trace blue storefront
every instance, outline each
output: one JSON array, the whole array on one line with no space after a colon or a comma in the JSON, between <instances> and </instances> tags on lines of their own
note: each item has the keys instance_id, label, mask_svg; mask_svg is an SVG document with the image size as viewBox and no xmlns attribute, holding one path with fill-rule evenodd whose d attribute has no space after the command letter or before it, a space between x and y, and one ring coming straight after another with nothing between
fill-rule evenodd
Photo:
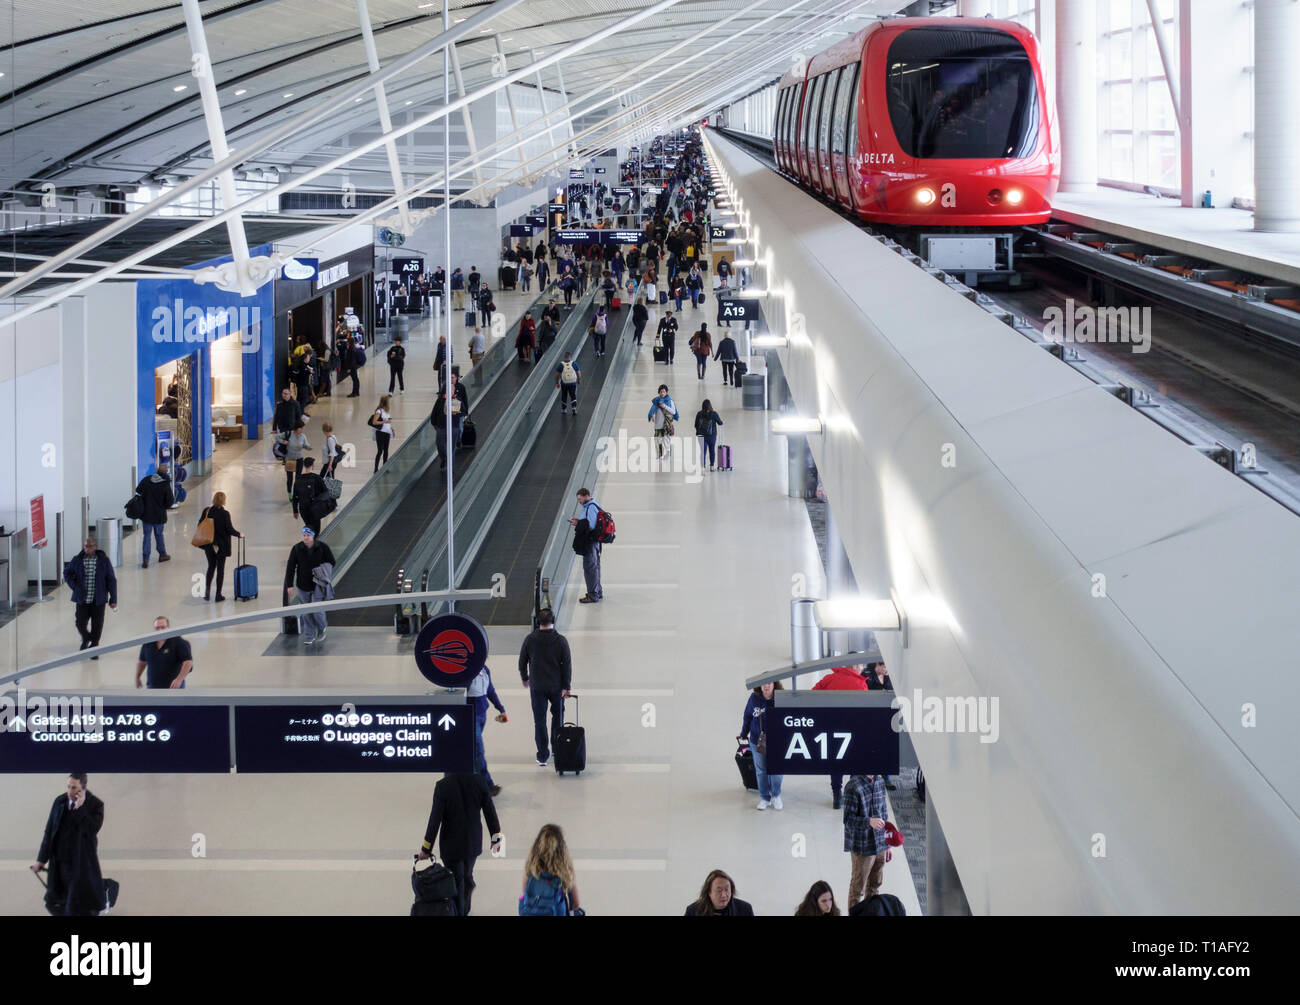
<instances>
[{"instance_id":1,"label":"blue storefront","mask_svg":"<svg viewBox=\"0 0 1300 1005\"><path fill-rule=\"evenodd\" d=\"M211 463L214 420L214 393L219 398L219 428L254 439L271 416L275 368L273 328L274 308L273 283L266 283L247 299L209 284L198 284L181 278L137 281L137 460L140 477L155 470L155 436L160 429L172 428L191 474L207 472ZM160 390L161 371L177 382L180 398ZM250 249L253 257L271 254L270 245ZM195 267L219 265L232 260L226 256ZM220 349L219 372L214 375L214 348Z\"/></svg>"}]
</instances>

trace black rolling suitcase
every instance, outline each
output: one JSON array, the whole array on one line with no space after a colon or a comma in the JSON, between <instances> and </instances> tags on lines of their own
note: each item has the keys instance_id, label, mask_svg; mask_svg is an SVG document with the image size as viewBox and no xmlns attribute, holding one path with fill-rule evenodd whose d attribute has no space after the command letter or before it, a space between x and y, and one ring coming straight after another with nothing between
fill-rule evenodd
<instances>
[{"instance_id":1,"label":"black rolling suitcase","mask_svg":"<svg viewBox=\"0 0 1300 1005\"><path fill-rule=\"evenodd\" d=\"M415 898L409 915L414 916L459 916L459 893L456 879L449 869L432 859L426 860L422 868L418 858L412 871L411 884Z\"/></svg>"},{"instance_id":2,"label":"black rolling suitcase","mask_svg":"<svg viewBox=\"0 0 1300 1005\"><path fill-rule=\"evenodd\" d=\"M735 758L745 789L758 791L758 784L752 751L746 739L739 739Z\"/></svg>"},{"instance_id":3,"label":"black rolling suitcase","mask_svg":"<svg viewBox=\"0 0 1300 1005\"><path fill-rule=\"evenodd\" d=\"M462 421L461 438L461 447L464 449L474 449L477 444L477 430L472 420L467 417Z\"/></svg>"},{"instance_id":4,"label":"black rolling suitcase","mask_svg":"<svg viewBox=\"0 0 1300 1005\"><path fill-rule=\"evenodd\" d=\"M655 363L667 363L668 357L666 347L660 346L653 347L653 358Z\"/></svg>"},{"instance_id":5,"label":"black rolling suitcase","mask_svg":"<svg viewBox=\"0 0 1300 1005\"><path fill-rule=\"evenodd\" d=\"M286 616L282 618L282 633L288 635L299 635L299 620L297 616ZM290 603L286 587L286 589L282 589L282 606L288 607Z\"/></svg>"},{"instance_id":6,"label":"black rolling suitcase","mask_svg":"<svg viewBox=\"0 0 1300 1005\"><path fill-rule=\"evenodd\" d=\"M748 365L743 361L738 360L734 365L733 374L733 386L738 387L742 387L743 381L743 377L748 373Z\"/></svg>"},{"instance_id":7,"label":"black rolling suitcase","mask_svg":"<svg viewBox=\"0 0 1300 1005\"><path fill-rule=\"evenodd\" d=\"M586 753L585 730L579 724L566 722L556 732L554 743L554 761L556 773L561 775L570 771L580 775L586 766ZM576 704L578 700L577 695L571 695Z\"/></svg>"}]
</instances>

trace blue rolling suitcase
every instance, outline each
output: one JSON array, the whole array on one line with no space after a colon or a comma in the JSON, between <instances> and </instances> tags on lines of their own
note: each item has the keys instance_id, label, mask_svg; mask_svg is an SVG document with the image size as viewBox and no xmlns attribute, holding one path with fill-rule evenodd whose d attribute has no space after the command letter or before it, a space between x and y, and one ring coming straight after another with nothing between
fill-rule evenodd
<instances>
[{"instance_id":1,"label":"blue rolling suitcase","mask_svg":"<svg viewBox=\"0 0 1300 1005\"><path fill-rule=\"evenodd\" d=\"M465 327L470 328L475 327L477 319L477 311L465 311Z\"/></svg>"},{"instance_id":2,"label":"blue rolling suitcase","mask_svg":"<svg viewBox=\"0 0 1300 1005\"><path fill-rule=\"evenodd\" d=\"M244 563L245 553L245 544L242 536L239 540L238 553L238 563L234 570L234 592L236 601L248 601L258 597L258 571L256 566Z\"/></svg>"}]
</instances>

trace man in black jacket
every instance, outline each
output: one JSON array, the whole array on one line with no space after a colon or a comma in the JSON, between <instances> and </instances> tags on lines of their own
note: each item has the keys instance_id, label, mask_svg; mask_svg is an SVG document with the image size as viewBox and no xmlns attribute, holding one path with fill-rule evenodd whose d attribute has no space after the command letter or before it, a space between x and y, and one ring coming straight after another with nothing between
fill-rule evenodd
<instances>
[{"instance_id":1,"label":"man in black jacket","mask_svg":"<svg viewBox=\"0 0 1300 1005\"><path fill-rule=\"evenodd\" d=\"M36 863L30 868L38 874L49 865L49 875L45 899L46 909L54 916L95 916L106 907L104 885L97 854L97 835L103 824L105 804L87 790L87 776L81 772L69 776L65 794L56 797L50 811Z\"/></svg>"},{"instance_id":2,"label":"man in black jacket","mask_svg":"<svg viewBox=\"0 0 1300 1005\"><path fill-rule=\"evenodd\" d=\"M314 458L305 456L302 460L302 471L296 478L291 498L294 518L299 518L318 535L322 519L334 508L330 504L332 498L329 494L322 477L313 470Z\"/></svg>"},{"instance_id":3,"label":"man in black jacket","mask_svg":"<svg viewBox=\"0 0 1300 1005\"><path fill-rule=\"evenodd\" d=\"M549 608L541 611L538 617L538 628L525 639L520 652L519 670L522 681L530 690L530 698L534 717L537 764L543 767L547 764L556 733L563 723L563 699L569 697L572 671L570 647L566 639L555 630L553 615ZM549 705L551 715L551 731L546 730L546 713Z\"/></svg>"},{"instance_id":4,"label":"man in black jacket","mask_svg":"<svg viewBox=\"0 0 1300 1005\"><path fill-rule=\"evenodd\" d=\"M324 564L335 565L335 558L327 544L317 541L312 527L303 527L301 541L293 546L287 562L284 586L286 595L291 603L305 604L310 602L316 585L313 578L313 569ZM307 645L325 637L327 622L324 614L300 615L301 632Z\"/></svg>"},{"instance_id":5,"label":"man in black jacket","mask_svg":"<svg viewBox=\"0 0 1300 1005\"><path fill-rule=\"evenodd\" d=\"M730 386L734 384L734 370L739 357L736 341L728 333L719 343L713 359L722 361L723 384Z\"/></svg>"},{"instance_id":6,"label":"man in black jacket","mask_svg":"<svg viewBox=\"0 0 1300 1005\"><path fill-rule=\"evenodd\" d=\"M454 449L460 449L462 421L469 416L468 397L464 385L459 382L457 368L451 370L452 420L452 436ZM445 470L447 463L446 423L447 393L443 389L437 397L430 419L431 425L439 431L436 442L441 469Z\"/></svg>"},{"instance_id":7,"label":"man in black jacket","mask_svg":"<svg viewBox=\"0 0 1300 1005\"><path fill-rule=\"evenodd\" d=\"M431 858L434 839L439 840L439 850L445 866L456 878L461 916L469 916L474 887L473 870L476 859L482 852L482 827L479 814L487 821L493 850L500 846L503 839L499 820L486 781L482 775L471 773L448 773L435 785L432 807L418 859Z\"/></svg>"},{"instance_id":8,"label":"man in black jacket","mask_svg":"<svg viewBox=\"0 0 1300 1005\"><path fill-rule=\"evenodd\" d=\"M272 431L280 433L291 433L304 414L301 405L293 398L291 388L287 386L282 389L280 402L277 403L273 414Z\"/></svg>"},{"instance_id":9,"label":"man in black jacket","mask_svg":"<svg viewBox=\"0 0 1300 1005\"><path fill-rule=\"evenodd\" d=\"M170 561L164 538L164 527L167 521L167 511L174 503L174 494L167 466L161 463L155 473L141 480L134 491L140 495L143 503L143 514L141 518L143 529L142 552L142 568L148 568L151 552L151 542L156 540L160 563Z\"/></svg>"},{"instance_id":10,"label":"man in black jacket","mask_svg":"<svg viewBox=\"0 0 1300 1005\"><path fill-rule=\"evenodd\" d=\"M406 351L402 343L402 339L400 335L394 337L393 345L388 349L386 357L390 372L389 394L393 393L395 383L400 386L401 390L404 395L404 366L406 355Z\"/></svg>"}]
</instances>

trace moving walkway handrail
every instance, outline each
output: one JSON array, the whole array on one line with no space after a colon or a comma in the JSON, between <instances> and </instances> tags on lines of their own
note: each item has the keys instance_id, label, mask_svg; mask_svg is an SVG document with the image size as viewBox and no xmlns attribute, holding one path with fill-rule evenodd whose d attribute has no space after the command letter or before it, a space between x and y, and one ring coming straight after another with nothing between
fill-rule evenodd
<instances>
[{"instance_id":1,"label":"moving walkway handrail","mask_svg":"<svg viewBox=\"0 0 1300 1005\"><path fill-rule=\"evenodd\" d=\"M320 539L330 545L336 557L335 580L341 581L352 564L406 497L436 456L436 439L439 433L425 419L396 449L386 464L360 487L349 501L341 507L321 532ZM467 371L459 364L467 386L475 389L476 396L484 395L508 369L515 352L513 342L508 335L494 340L478 365ZM525 311L532 312L554 294L549 283Z\"/></svg>"},{"instance_id":2,"label":"moving walkway handrail","mask_svg":"<svg viewBox=\"0 0 1300 1005\"><path fill-rule=\"evenodd\" d=\"M587 334L586 318L598 291L594 289L580 298L544 357L532 364L533 370L490 434L477 449L481 454L455 489L456 579L458 583L471 567L486 536L541 430L547 401L555 394L553 366L566 350L577 358ZM405 567L426 569L432 577L440 577L446 562L446 508L444 503L409 556Z\"/></svg>"},{"instance_id":3,"label":"moving walkway handrail","mask_svg":"<svg viewBox=\"0 0 1300 1005\"><path fill-rule=\"evenodd\" d=\"M194 635L265 620L317 613L325 614L352 609L385 606L403 602L420 602L440 605L449 601L467 601L492 599L492 589L464 589L456 591L439 590L416 593L398 593L356 598L345 598L255 610L242 614L179 626L170 626L166 629L73 652L26 667L0 678L0 686L17 682L31 675L116 651L134 649L146 644L180 635Z\"/></svg>"}]
</instances>

